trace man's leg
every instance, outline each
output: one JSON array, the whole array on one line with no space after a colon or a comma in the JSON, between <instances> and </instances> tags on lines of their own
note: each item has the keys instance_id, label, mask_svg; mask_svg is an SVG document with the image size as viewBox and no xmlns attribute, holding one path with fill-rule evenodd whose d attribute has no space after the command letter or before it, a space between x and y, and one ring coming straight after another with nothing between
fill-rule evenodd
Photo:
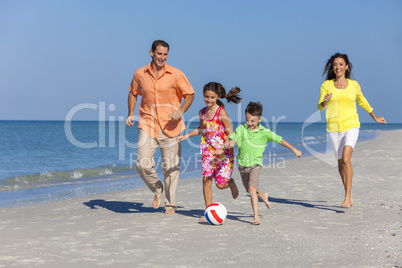
<instances>
[{"instance_id":1,"label":"man's leg","mask_svg":"<svg viewBox=\"0 0 402 268\"><path fill-rule=\"evenodd\" d=\"M137 171L143 180L149 188L155 195L152 205L156 210L161 204L161 200L163 189L162 183L157 176L156 172L154 168L154 156L156 149L158 145L156 140L148 135L141 129L139 129L139 146L137 149L137 156L136 167Z\"/></svg>"},{"instance_id":2,"label":"man's leg","mask_svg":"<svg viewBox=\"0 0 402 268\"><path fill-rule=\"evenodd\" d=\"M158 141L160 149L162 153L162 161L164 177L165 189L165 202L166 214L173 214L176 207L176 193L180 170L181 147L180 143L177 142L176 137L171 138L166 136L160 129L158 136Z\"/></svg>"}]
</instances>

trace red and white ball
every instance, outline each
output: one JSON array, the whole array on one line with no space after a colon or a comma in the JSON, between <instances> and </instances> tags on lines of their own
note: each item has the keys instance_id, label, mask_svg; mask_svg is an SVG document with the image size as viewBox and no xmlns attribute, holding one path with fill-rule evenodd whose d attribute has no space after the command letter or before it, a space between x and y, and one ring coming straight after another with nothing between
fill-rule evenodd
<instances>
[{"instance_id":1,"label":"red and white ball","mask_svg":"<svg viewBox=\"0 0 402 268\"><path fill-rule=\"evenodd\" d=\"M207 207L204 213L204 215L208 222L213 225L218 225L222 224L225 220L227 216L227 211L226 207L223 204L216 202L214 203L212 203L208 206Z\"/></svg>"}]
</instances>

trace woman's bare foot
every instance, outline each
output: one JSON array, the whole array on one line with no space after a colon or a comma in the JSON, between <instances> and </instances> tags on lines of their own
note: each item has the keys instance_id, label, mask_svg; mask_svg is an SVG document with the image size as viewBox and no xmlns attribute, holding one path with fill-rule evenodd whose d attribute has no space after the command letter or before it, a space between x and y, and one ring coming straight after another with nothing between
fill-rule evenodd
<instances>
[{"instance_id":1,"label":"woman's bare foot","mask_svg":"<svg viewBox=\"0 0 402 268\"><path fill-rule=\"evenodd\" d=\"M161 195L156 195L155 193L154 201L153 199L152 205L154 209L158 209L160 207L161 203Z\"/></svg>"},{"instance_id":2,"label":"woman's bare foot","mask_svg":"<svg viewBox=\"0 0 402 268\"><path fill-rule=\"evenodd\" d=\"M205 216L202 217L198 220L201 222L206 222L207 220Z\"/></svg>"},{"instance_id":3,"label":"woman's bare foot","mask_svg":"<svg viewBox=\"0 0 402 268\"><path fill-rule=\"evenodd\" d=\"M238 197L239 193L239 191L237 187L233 178L232 178L228 181L229 187L230 187L233 199L236 199Z\"/></svg>"},{"instance_id":4,"label":"woman's bare foot","mask_svg":"<svg viewBox=\"0 0 402 268\"><path fill-rule=\"evenodd\" d=\"M342 205L340 206L343 208L349 208L353 205L353 201L350 199L345 198L345 199Z\"/></svg>"},{"instance_id":5,"label":"woman's bare foot","mask_svg":"<svg viewBox=\"0 0 402 268\"><path fill-rule=\"evenodd\" d=\"M261 223L259 218L256 218L250 222L252 223L250 224L255 225L260 225Z\"/></svg>"},{"instance_id":6,"label":"woman's bare foot","mask_svg":"<svg viewBox=\"0 0 402 268\"><path fill-rule=\"evenodd\" d=\"M268 195L267 193L261 194L263 193L258 192L258 196L264 203L267 207L269 210L271 207L271 205L269 201L268 200Z\"/></svg>"}]
</instances>

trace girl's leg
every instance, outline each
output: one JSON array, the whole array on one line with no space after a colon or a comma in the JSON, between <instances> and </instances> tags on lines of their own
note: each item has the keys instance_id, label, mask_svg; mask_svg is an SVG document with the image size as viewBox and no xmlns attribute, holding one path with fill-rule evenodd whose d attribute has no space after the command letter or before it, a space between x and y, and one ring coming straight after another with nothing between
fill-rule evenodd
<instances>
[{"instance_id":1,"label":"girl's leg","mask_svg":"<svg viewBox=\"0 0 402 268\"><path fill-rule=\"evenodd\" d=\"M204 199L206 207L210 204L212 203L212 178L210 177L203 177L203 191ZM207 221L204 215L200 219L200 221Z\"/></svg>"},{"instance_id":2,"label":"girl's leg","mask_svg":"<svg viewBox=\"0 0 402 268\"><path fill-rule=\"evenodd\" d=\"M204 199L206 207L210 204L212 203L212 178L210 177L203 177L203 191Z\"/></svg>"},{"instance_id":3,"label":"girl's leg","mask_svg":"<svg viewBox=\"0 0 402 268\"><path fill-rule=\"evenodd\" d=\"M251 223L254 225L259 225L260 223L259 213L258 206L258 199L257 190L255 187L251 186L250 186L248 190L249 195L250 193L251 199L251 204L253 211L254 215L254 219Z\"/></svg>"},{"instance_id":4,"label":"girl's leg","mask_svg":"<svg viewBox=\"0 0 402 268\"><path fill-rule=\"evenodd\" d=\"M230 187L231 192L233 199L236 199L238 197L239 193L239 191L236 184L233 178L231 178L226 184L222 185L217 183L217 185L216 183L217 188L222 189L220 190Z\"/></svg>"},{"instance_id":5,"label":"girl's leg","mask_svg":"<svg viewBox=\"0 0 402 268\"><path fill-rule=\"evenodd\" d=\"M341 206L345 208L348 208L353 205L353 201L352 199L351 192L353 176L353 169L351 161L353 150L352 146L346 145L344 148L342 157L343 158L338 161L339 166L341 166L339 169L344 186L345 190L345 198L343 203Z\"/></svg>"}]
</instances>

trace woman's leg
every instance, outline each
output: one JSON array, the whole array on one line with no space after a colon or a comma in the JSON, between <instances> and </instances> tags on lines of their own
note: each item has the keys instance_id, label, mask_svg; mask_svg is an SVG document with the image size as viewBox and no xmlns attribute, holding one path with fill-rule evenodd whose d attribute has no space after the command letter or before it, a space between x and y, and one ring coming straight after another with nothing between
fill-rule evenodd
<instances>
[{"instance_id":1,"label":"woman's leg","mask_svg":"<svg viewBox=\"0 0 402 268\"><path fill-rule=\"evenodd\" d=\"M347 208L348 208L353 205L352 197L351 192L353 176L353 169L351 161L352 154L353 152L353 148L352 146L346 145L344 148L343 152L342 157L343 158L338 161L339 166L339 170L345 190L345 198L342 207Z\"/></svg>"}]
</instances>

